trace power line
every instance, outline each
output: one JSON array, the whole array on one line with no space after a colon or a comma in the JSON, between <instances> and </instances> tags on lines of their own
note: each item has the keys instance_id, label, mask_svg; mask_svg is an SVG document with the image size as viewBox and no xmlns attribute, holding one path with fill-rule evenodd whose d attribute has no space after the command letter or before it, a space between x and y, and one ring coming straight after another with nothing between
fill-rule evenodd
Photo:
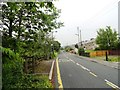
<instances>
[{"instance_id":1,"label":"power line","mask_svg":"<svg viewBox=\"0 0 120 90\"><path fill-rule=\"evenodd\" d=\"M111 11L118 6L113 7L110 9L106 8L109 7L116 5L116 3L119 1L117 0L113 2L112 2L108 5L106 6L102 9L95 15L89 19L88 18L88 23L91 23L91 19L93 21L92 24L94 21L94 19L99 18L97 17L102 16Z\"/></svg>"}]
</instances>

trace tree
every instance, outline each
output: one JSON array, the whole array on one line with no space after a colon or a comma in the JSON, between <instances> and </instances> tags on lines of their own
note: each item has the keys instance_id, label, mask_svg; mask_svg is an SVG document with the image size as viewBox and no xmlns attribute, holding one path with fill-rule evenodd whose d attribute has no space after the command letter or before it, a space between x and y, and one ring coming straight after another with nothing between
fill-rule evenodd
<instances>
[{"instance_id":1,"label":"tree","mask_svg":"<svg viewBox=\"0 0 120 90\"><path fill-rule=\"evenodd\" d=\"M7 2L6 4L2 5L2 13L3 31L2 29L3 35L2 37L3 47L9 48L14 51L20 53L18 54L23 53L21 54L28 53L26 54L30 55L34 55L33 52L36 52L40 50L37 50L45 46L45 44L41 44L45 42L45 37L46 33L51 32L51 30L56 29L62 26L64 24L56 20L59 16L60 11L56 8L52 2ZM40 41L38 40L39 38L39 32L43 34L40 38L43 39ZM23 48L25 50L19 50ZM32 52L30 53L27 52Z\"/></svg>"},{"instance_id":2,"label":"tree","mask_svg":"<svg viewBox=\"0 0 120 90\"><path fill-rule=\"evenodd\" d=\"M98 33L96 40L97 45L98 44L100 49L105 50L117 49L118 40L117 37L118 34L117 33L115 30L113 31L110 26L107 26L106 29L102 29L102 28L98 30L100 31L97 31L97 35Z\"/></svg>"},{"instance_id":3,"label":"tree","mask_svg":"<svg viewBox=\"0 0 120 90\"><path fill-rule=\"evenodd\" d=\"M75 48L78 48L78 44L75 44Z\"/></svg>"},{"instance_id":4,"label":"tree","mask_svg":"<svg viewBox=\"0 0 120 90\"><path fill-rule=\"evenodd\" d=\"M53 47L55 51L58 52L59 52L61 45L58 41L53 41L53 45L52 49Z\"/></svg>"},{"instance_id":5,"label":"tree","mask_svg":"<svg viewBox=\"0 0 120 90\"><path fill-rule=\"evenodd\" d=\"M2 17L3 29L1 30L2 34L2 49L0 46L0 51L2 52L3 56L2 62L3 66L3 75L4 73L3 82L3 89L16 88L35 88L39 86L40 87L38 80L37 83L34 87L33 83L36 81L33 79L33 75L32 77L24 74L23 69L23 63L24 63L26 58L30 57L35 61L42 57L42 56L46 57L45 55L49 53L50 53L51 44L50 43L48 40L50 38L46 38L46 34L50 32L55 29L59 28L64 24L60 22L56 19L59 17L59 10L54 6L53 2L7 2L2 5L2 11L1 9L2 15ZM43 84L45 85L44 81ZM42 81L40 80L39 80L40 82ZM45 53L44 51L45 49Z\"/></svg>"},{"instance_id":6,"label":"tree","mask_svg":"<svg viewBox=\"0 0 120 90\"><path fill-rule=\"evenodd\" d=\"M65 46L65 51L69 52L69 51L74 49L69 46Z\"/></svg>"},{"instance_id":7,"label":"tree","mask_svg":"<svg viewBox=\"0 0 120 90\"><path fill-rule=\"evenodd\" d=\"M118 38L118 43L117 47L120 51L120 35Z\"/></svg>"}]
</instances>

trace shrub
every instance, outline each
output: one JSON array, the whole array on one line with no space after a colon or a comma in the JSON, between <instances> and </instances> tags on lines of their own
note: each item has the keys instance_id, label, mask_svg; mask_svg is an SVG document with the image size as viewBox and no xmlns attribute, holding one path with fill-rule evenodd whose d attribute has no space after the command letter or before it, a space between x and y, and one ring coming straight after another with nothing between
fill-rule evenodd
<instances>
[{"instance_id":1,"label":"shrub","mask_svg":"<svg viewBox=\"0 0 120 90\"><path fill-rule=\"evenodd\" d=\"M79 48L78 50L78 54L81 55L83 55L85 52L84 48Z\"/></svg>"},{"instance_id":2,"label":"shrub","mask_svg":"<svg viewBox=\"0 0 120 90\"><path fill-rule=\"evenodd\" d=\"M7 48L4 48L0 47L0 51L2 52L2 75L3 73L2 78L2 82L3 88L12 88L16 86L21 84L22 82L23 76L22 78L23 74L23 62L24 62L22 58L19 57L19 54L15 53L11 50Z\"/></svg>"},{"instance_id":3,"label":"shrub","mask_svg":"<svg viewBox=\"0 0 120 90\"><path fill-rule=\"evenodd\" d=\"M48 76L39 76L27 75L23 73L23 66L24 60L18 55L20 54L15 53L11 50L8 48L6 48L0 47L0 51L2 52L2 75L3 73L2 78L2 88L6 90L14 88L52 88L52 84L49 81Z\"/></svg>"}]
</instances>

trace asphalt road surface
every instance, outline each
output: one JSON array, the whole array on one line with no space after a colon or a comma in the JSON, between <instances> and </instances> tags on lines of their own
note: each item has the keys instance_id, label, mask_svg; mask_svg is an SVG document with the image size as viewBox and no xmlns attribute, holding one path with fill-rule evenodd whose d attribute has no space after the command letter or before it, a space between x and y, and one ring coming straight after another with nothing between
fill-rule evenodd
<instances>
[{"instance_id":1,"label":"asphalt road surface","mask_svg":"<svg viewBox=\"0 0 120 90\"><path fill-rule=\"evenodd\" d=\"M98 62L93 62L88 60L82 59L77 55L72 54L65 52L61 52L58 57L59 68L60 70L60 74L63 86L63 88L112 88L110 89L115 88L119 88L118 81L118 69L113 68L108 66L106 66L102 64L96 63Z\"/></svg>"}]
</instances>

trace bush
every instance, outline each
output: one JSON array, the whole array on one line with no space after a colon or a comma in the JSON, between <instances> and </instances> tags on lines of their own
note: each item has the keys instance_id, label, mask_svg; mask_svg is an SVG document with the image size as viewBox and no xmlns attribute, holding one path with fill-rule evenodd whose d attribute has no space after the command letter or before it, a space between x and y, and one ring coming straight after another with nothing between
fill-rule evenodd
<instances>
[{"instance_id":1,"label":"bush","mask_svg":"<svg viewBox=\"0 0 120 90\"><path fill-rule=\"evenodd\" d=\"M23 73L23 66L24 60L18 55L20 54L15 53L11 50L7 48L0 47L0 51L2 52L2 75L3 73L2 78L2 88L6 90L14 88L52 88L52 84L49 81L48 76L37 76L27 75Z\"/></svg>"},{"instance_id":2,"label":"bush","mask_svg":"<svg viewBox=\"0 0 120 90\"><path fill-rule=\"evenodd\" d=\"M19 57L19 54L15 53L11 50L7 48L4 48L0 47L0 51L2 52L2 75L3 73L2 78L2 84L3 86L1 87L9 89L7 88L10 88L17 87L15 86L21 85L23 77L22 78L23 74L23 62L24 62L22 58Z\"/></svg>"},{"instance_id":3,"label":"bush","mask_svg":"<svg viewBox=\"0 0 120 90\"><path fill-rule=\"evenodd\" d=\"M101 50L100 47L96 47L95 50L95 51L100 50Z\"/></svg>"},{"instance_id":4,"label":"bush","mask_svg":"<svg viewBox=\"0 0 120 90\"><path fill-rule=\"evenodd\" d=\"M85 52L84 48L79 48L78 50L78 54L81 55L83 55Z\"/></svg>"},{"instance_id":5,"label":"bush","mask_svg":"<svg viewBox=\"0 0 120 90\"><path fill-rule=\"evenodd\" d=\"M41 75L33 75L35 76L31 75L26 75L24 78L23 82L20 88L40 88L38 89L43 88L53 88L53 87L49 80L47 75L41 76L43 75L39 76Z\"/></svg>"}]
</instances>

